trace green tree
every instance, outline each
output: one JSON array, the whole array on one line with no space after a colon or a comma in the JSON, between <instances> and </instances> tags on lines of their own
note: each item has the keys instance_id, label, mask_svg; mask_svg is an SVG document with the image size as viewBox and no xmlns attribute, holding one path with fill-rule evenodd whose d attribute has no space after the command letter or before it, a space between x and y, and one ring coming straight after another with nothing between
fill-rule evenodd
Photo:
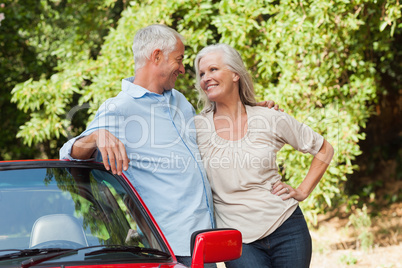
<instances>
[{"instance_id":1,"label":"green tree","mask_svg":"<svg viewBox=\"0 0 402 268\"><path fill-rule=\"evenodd\" d=\"M42 61L36 59L36 55L34 49L28 45L26 37L19 32L32 26L30 24L36 24L35 14L40 14L40 8L36 1L27 0L21 3L17 1L8 1L0 4L0 78L2 82L0 89L0 110L1 108L0 121L1 136L0 143L0 160L14 158L16 159L31 158L35 155L35 150L24 145L22 140L15 138L20 125L29 120L29 116L17 109L16 104L10 102L12 88L18 83L25 81L31 77L38 78L40 73L48 69Z\"/></svg>"},{"instance_id":2,"label":"green tree","mask_svg":"<svg viewBox=\"0 0 402 268\"><path fill-rule=\"evenodd\" d=\"M156 0L152 1L131 2L122 14L117 26L109 31L97 57L84 56L73 61L59 59L58 71L49 78L31 79L14 87L12 101L17 103L18 107L30 114L30 120L25 123L18 135L29 145L57 139L63 141L70 135L75 135L81 130L71 121L79 107L87 107L90 120L101 103L119 92L121 78L133 75L133 61L130 49L133 36L138 29L153 23L164 23L178 30L187 39L185 63L187 73L176 83L176 88L185 94L195 107L197 102L194 85L193 61L196 53L206 45L219 42L227 43L239 50L253 77L259 99L273 99L289 113L319 132L333 145L336 150L334 160L317 188L307 200L302 203L311 222L316 222L316 215L343 200L345 195L341 190L347 178L357 167L352 163L361 152L358 142L366 137L362 130L371 114L378 95L388 90L394 90L397 84L384 88L383 80L385 76L391 79L400 79L401 65L392 61L401 58L401 50L395 50L395 44L402 34L401 5L398 1L390 0L323 1L317 0L302 1L240 0L207 1L185 0L173 1ZM286 146L277 157L284 177L292 186L297 186L304 177L311 160L310 156L298 153ZM71 111L75 104L82 105Z\"/></svg>"},{"instance_id":3,"label":"green tree","mask_svg":"<svg viewBox=\"0 0 402 268\"><path fill-rule=\"evenodd\" d=\"M2 81L0 103L2 111L0 121L2 132L0 143L0 159L18 159L38 157L54 157L57 153L58 142L53 139L42 139L32 147L30 142L23 144L21 135L24 131L24 123L31 120L35 121L35 117L48 117L43 108L43 104L47 105L52 102L47 93L56 89L47 87L39 88L42 97L51 102L36 102L30 98L36 92L25 92L25 100L35 102L28 108L38 114L26 113L30 110L23 108L18 110L16 104L10 102L11 96L11 91L17 83L35 81L46 81L52 75L63 69L63 65L73 65L77 62L96 57L99 53L103 38L118 19L124 7L124 0L103 0L89 1L65 0L56 1L46 0L7 0L0 4L0 76ZM51 117L48 122L44 122L39 127L51 131ZM36 136L35 128L24 133L31 136ZM75 102L74 97L68 101Z\"/></svg>"}]
</instances>

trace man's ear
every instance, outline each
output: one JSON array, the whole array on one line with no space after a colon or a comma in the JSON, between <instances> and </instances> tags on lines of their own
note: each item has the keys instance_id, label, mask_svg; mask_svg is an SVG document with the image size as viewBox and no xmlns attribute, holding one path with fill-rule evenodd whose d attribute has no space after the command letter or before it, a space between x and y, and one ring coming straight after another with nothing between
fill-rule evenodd
<instances>
[{"instance_id":1,"label":"man's ear","mask_svg":"<svg viewBox=\"0 0 402 268\"><path fill-rule=\"evenodd\" d=\"M155 49L152 53L150 58L151 62L156 63L154 64L159 64L159 63L162 59L163 55L162 51L159 49Z\"/></svg>"}]
</instances>

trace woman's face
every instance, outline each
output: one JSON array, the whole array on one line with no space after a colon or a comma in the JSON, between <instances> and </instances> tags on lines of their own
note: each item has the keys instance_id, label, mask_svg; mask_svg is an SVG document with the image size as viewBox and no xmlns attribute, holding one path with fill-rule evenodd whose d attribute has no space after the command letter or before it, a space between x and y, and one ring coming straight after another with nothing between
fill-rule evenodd
<instances>
[{"instance_id":1,"label":"woman's face","mask_svg":"<svg viewBox=\"0 0 402 268\"><path fill-rule=\"evenodd\" d=\"M199 64L200 86L207 96L210 101L217 102L225 102L230 99L237 98L239 95L238 84L239 76L235 73L229 70L223 62L222 57L223 53L216 52L205 55L200 61Z\"/></svg>"}]
</instances>

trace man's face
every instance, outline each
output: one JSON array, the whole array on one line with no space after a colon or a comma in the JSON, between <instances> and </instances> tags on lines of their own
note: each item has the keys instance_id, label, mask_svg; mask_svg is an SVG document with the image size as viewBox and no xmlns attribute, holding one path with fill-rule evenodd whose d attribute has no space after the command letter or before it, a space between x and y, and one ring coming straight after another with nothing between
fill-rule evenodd
<instances>
[{"instance_id":1,"label":"man's face","mask_svg":"<svg viewBox=\"0 0 402 268\"><path fill-rule=\"evenodd\" d=\"M161 75L161 80L160 82L163 90L170 90L174 88L175 82L179 74L184 74L185 70L183 65L184 51L185 50L184 45L181 40L178 40L175 50L169 54L167 58L162 57L162 61L160 65Z\"/></svg>"}]
</instances>

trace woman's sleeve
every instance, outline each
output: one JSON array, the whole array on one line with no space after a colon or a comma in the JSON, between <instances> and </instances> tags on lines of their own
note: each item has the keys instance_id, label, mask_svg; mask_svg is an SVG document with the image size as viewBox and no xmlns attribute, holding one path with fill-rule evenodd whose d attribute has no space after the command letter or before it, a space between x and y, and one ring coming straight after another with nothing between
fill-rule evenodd
<instances>
[{"instance_id":1,"label":"woman's sleeve","mask_svg":"<svg viewBox=\"0 0 402 268\"><path fill-rule=\"evenodd\" d=\"M315 156L319 151L323 144L324 140L323 136L314 131L307 125L296 120L296 119L285 113L281 113L281 115L276 118L275 122L277 129L278 138L283 139L284 142L290 145L297 150L304 153L309 153Z\"/></svg>"},{"instance_id":2,"label":"woman's sleeve","mask_svg":"<svg viewBox=\"0 0 402 268\"><path fill-rule=\"evenodd\" d=\"M197 136L197 143L199 147L208 146L210 139L210 133L212 132L212 128L214 127L209 121L207 117L202 115L198 115L196 116L195 117L195 124Z\"/></svg>"}]
</instances>

